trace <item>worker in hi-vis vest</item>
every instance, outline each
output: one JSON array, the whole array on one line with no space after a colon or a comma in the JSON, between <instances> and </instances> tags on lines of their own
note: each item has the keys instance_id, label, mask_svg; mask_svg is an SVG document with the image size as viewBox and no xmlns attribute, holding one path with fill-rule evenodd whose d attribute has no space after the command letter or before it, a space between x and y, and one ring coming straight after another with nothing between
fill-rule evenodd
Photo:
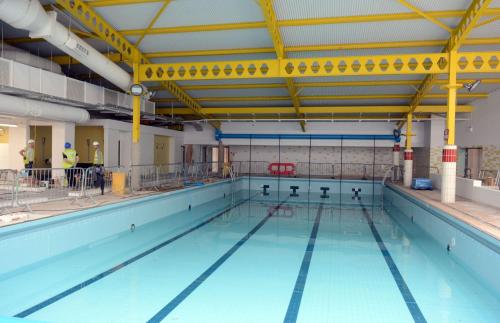
<instances>
[{"instance_id":1,"label":"worker in hi-vis vest","mask_svg":"<svg viewBox=\"0 0 500 323\"><path fill-rule=\"evenodd\" d=\"M29 169L33 168L33 165L35 157L35 140L31 139L29 139L27 143L27 146L18 153L23 157L24 169Z\"/></svg>"},{"instance_id":2,"label":"worker in hi-vis vest","mask_svg":"<svg viewBox=\"0 0 500 323\"><path fill-rule=\"evenodd\" d=\"M65 145L65 149L63 152L63 168L64 168L69 187L74 187L77 177L81 174L77 174L75 167L79 160L78 154L75 149L72 149L70 143L66 141Z\"/></svg>"},{"instance_id":3,"label":"worker in hi-vis vest","mask_svg":"<svg viewBox=\"0 0 500 323\"><path fill-rule=\"evenodd\" d=\"M99 187L101 190L101 195L105 194L104 193L104 183L105 185L104 176L104 165L103 152L101 151L100 144L98 141L94 141L93 144L94 150L95 148L94 155L93 164L95 177L94 178L94 185L95 187Z\"/></svg>"}]
</instances>

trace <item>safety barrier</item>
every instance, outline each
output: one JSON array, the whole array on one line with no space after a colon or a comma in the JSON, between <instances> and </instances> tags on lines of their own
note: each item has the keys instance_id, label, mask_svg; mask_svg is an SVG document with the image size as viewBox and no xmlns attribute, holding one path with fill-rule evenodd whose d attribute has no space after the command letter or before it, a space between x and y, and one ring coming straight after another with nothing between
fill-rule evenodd
<instances>
[{"instance_id":1,"label":"safety barrier","mask_svg":"<svg viewBox=\"0 0 500 323\"><path fill-rule=\"evenodd\" d=\"M132 191L136 191L148 189L166 189L193 185L213 179L217 179L230 178L234 180L240 172L240 168L241 164L237 162L233 164L224 164L216 162L209 162L207 163L197 163L185 164L177 163L161 165L134 165L130 167L129 178L130 187Z\"/></svg>"},{"instance_id":2,"label":"safety barrier","mask_svg":"<svg viewBox=\"0 0 500 323\"><path fill-rule=\"evenodd\" d=\"M23 169L19 171L11 170L0 170L0 211L7 211L10 209L22 207L31 210L31 205L41 203L62 200L75 200L100 194L102 194L100 186L97 186L97 173L102 171L102 187L104 193L110 192L112 184L112 173L116 171L125 171L120 167L105 167L99 168L91 167L86 169L77 167L68 169L58 168L43 168Z\"/></svg>"},{"instance_id":3,"label":"safety barrier","mask_svg":"<svg viewBox=\"0 0 500 323\"><path fill-rule=\"evenodd\" d=\"M10 208L14 206L15 196L15 182L17 174L17 171L9 169L1 169L0 172L0 211Z\"/></svg>"},{"instance_id":4,"label":"safety barrier","mask_svg":"<svg viewBox=\"0 0 500 323\"><path fill-rule=\"evenodd\" d=\"M262 176L260 177L271 176L309 178L342 179L359 179L363 180L382 179L388 169L393 166L389 164L372 164L350 163L315 163L301 162L293 163L295 166L293 171L280 172L277 174L275 170L278 164L277 162L255 161L240 161L231 163L237 163L240 176ZM281 166L291 164L287 162L280 162Z\"/></svg>"},{"instance_id":5,"label":"safety barrier","mask_svg":"<svg viewBox=\"0 0 500 323\"><path fill-rule=\"evenodd\" d=\"M23 169L19 171L16 177L15 188L15 206L21 206L30 209L30 205L37 203L75 198L72 192L83 192L85 179L85 170L82 168L72 168L68 169L56 168L35 168L33 169Z\"/></svg>"}]
</instances>

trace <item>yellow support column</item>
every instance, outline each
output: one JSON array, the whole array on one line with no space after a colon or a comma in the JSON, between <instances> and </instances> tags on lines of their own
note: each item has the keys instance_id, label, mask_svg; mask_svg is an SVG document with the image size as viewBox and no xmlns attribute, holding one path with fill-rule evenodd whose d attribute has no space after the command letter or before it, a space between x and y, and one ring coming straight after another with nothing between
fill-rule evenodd
<instances>
[{"instance_id":1,"label":"yellow support column","mask_svg":"<svg viewBox=\"0 0 500 323\"><path fill-rule=\"evenodd\" d=\"M445 134L444 133L445 144L442 156L442 172L441 195L441 202L446 203L455 203L456 185L456 173L457 147L455 144L455 120L457 97L457 90L461 85L457 84L457 67L458 55L456 50L449 51L449 60L450 64L449 73L449 84L446 86L448 91L448 99L446 127Z\"/></svg>"},{"instance_id":2,"label":"yellow support column","mask_svg":"<svg viewBox=\"0 0 500 323\"><path fill-rule=\"evenodd\" d=\"M132 190L140 189L140 170L136 167L132 167L135 165L141 165L140 129L141 117L141 96L133 96L133 104L132 137L132 147L131 151L132 155L132 165L131 174L132 176L130 185ZM133 68L133 84L139 84L139 75L138 73L140 61L138 52L134 53Z\"/></svg>"},{"instance_id":3,"label":"yellow support column","mask_svg":"<svg viewBox=\"0 0 500 323\"><path fill-rule=\"evenodd\" d=\"M404 155L404 186L409 187L411 186L413 170L413 160L412 137L413 136L412 129L413 113L408 113L407 116L406 140Z\"/></svg>"},{"instance_id":4,"label":"yellow support column","mask_svg":"<svg viewBox=\"0 0 500 323\"><path fill-rule=\"evenodd\" d=\"M140 139L140 129L141 97L139 96L133 96L133 120L132 135L132 139L134 144L139 143ZM133 84L139 84L139 76L138 72L139 68L139 63L138 59L134 59L133 68Z\"/></svg>"}]
</instances>

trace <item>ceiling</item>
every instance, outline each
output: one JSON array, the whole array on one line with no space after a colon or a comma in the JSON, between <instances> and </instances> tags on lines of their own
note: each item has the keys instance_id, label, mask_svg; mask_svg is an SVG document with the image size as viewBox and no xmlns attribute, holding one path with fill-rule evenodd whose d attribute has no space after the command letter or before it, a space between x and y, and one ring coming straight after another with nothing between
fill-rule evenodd
<instances>
[{"instance_id":1,"label":"ceiling","mask_svg":"<svg viewBox=\"0 0 500 323\"><path fill-rule=\"evenodd\" d=\"M349 0L273 0L272 7L286 58L299 58L426 53L440 53L473 0ZM106 21L122 34L154 63L167 63L277 59L276 44L269 31L269 22L257 0L94 0L85 2ZM176 81L182 88L203 107L220 108L218 113L209 115L215 118L254 117L281 118L298 116L292 109L287 113L274 113L273 107L305 107L352 107L345 114L360 115L356 107L373 107L373 114L386 115L380 107L393 106L408 106L426 74L406 75L313 77L291 79L299 102L293 102L290 88L284 78L255 79ZM500 0L493 0L465 40L459 51L500 51ZM3 24L3 32L6 42L62 63L65 54L42 40L30 39L26 33ZM461 83L481 79L482 83L471 93L464 89L459 89L458 104L467 105L500 88L500 75L495 73L479 74L458 75ZM64 24L82 32L86 41L103 53L113 53L115 49L88 30L54 1L40 1L49 9L59 10L58 19ZM147 86L157 91L154 97L160 112L179 114L184 118L195 118L195 114L157 82L149 82ZM446 84L446 74L441 76L421 102L422 105L447 105L446 91L441 87ZM73 62L62 67L67 75L107 86L112 86L81 65ZM307 113L306 117L320 116L333 118L336 114L316 109L314 113ZM242 109L240 113L236 108L248 108L263 107L269 110ZM125 69L131 72L130 66L124 62L117 62Z\"/></svg>"}]
</instances>

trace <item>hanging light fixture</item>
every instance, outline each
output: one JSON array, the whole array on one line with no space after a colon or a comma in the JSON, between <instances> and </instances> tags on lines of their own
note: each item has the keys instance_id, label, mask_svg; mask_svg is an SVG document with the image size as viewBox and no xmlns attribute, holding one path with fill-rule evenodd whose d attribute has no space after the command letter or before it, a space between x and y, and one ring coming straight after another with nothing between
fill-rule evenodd
<instances>
[{"instance_id":1,"label":"hanging light fixture","mask_svg":"<svg viewBox=\"0 0 500 323\"><path fill-rule=\"evenodd\" d=\"M475 80L475 81L463 84L463 87L469 91L467 92L471 92L473 91L481 84L481 80Z\"/></svg>"}]
</instances>

